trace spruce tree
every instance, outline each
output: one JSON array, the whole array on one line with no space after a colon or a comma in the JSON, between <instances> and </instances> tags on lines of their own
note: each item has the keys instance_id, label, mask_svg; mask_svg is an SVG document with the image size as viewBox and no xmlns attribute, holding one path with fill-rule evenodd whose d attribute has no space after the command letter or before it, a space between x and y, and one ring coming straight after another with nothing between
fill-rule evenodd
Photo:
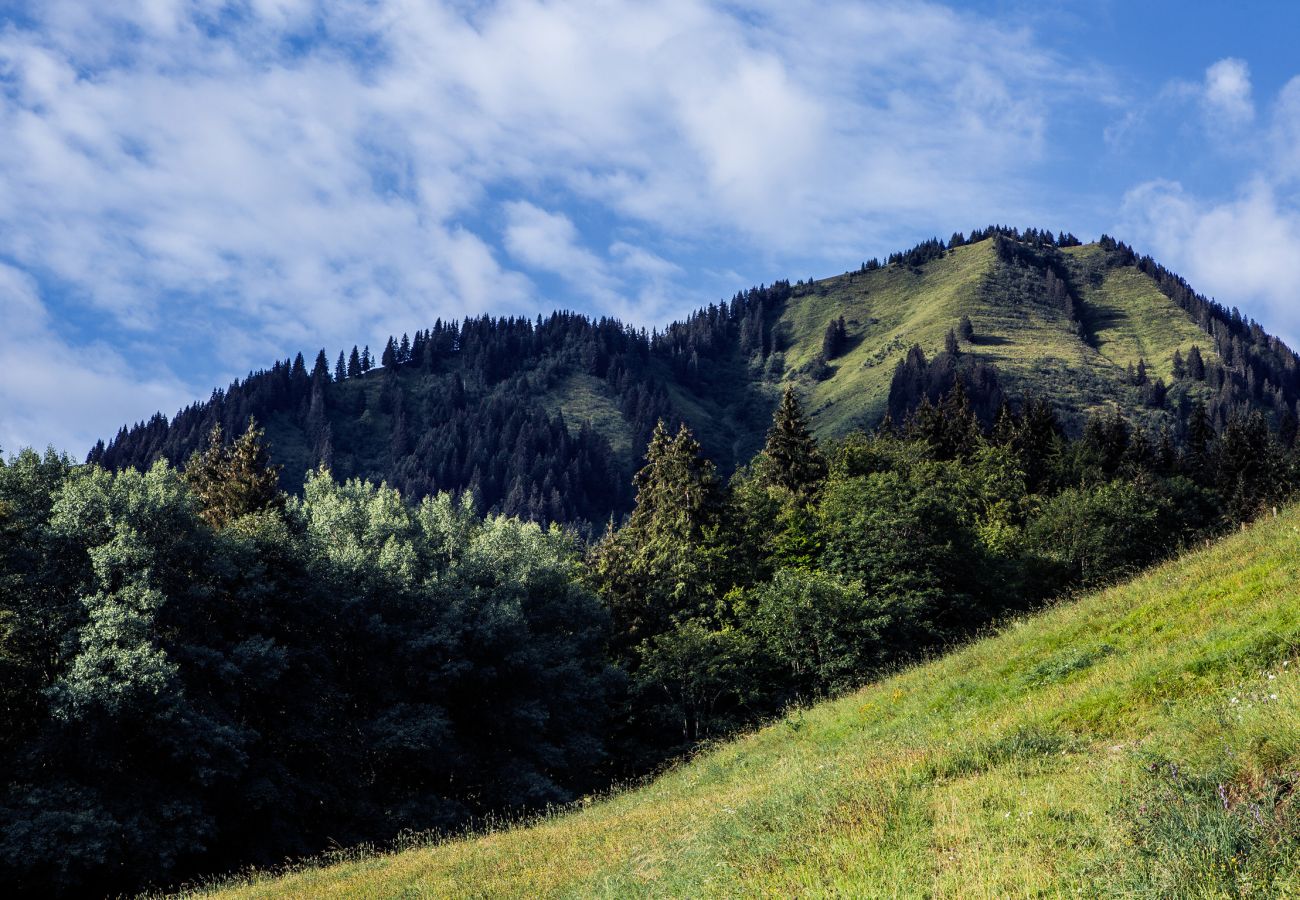
<instances>
[{"instance_id":1,"label":"spruce tree","mask_svg":"<svg viewBox=\"0 0 1300 900\"><path fill-rule=\"evenodd\" d=\"M246 432L231 445L225 445L220 424L214 426L209 436L208 448L192 456L185 470L185 478L200 505L202 517L217 529L223 527L242 516L269 509L283 510L286 498L279 486L280 465L271 465L267 448L263 441L263 431L257 428L255 420L250 418Z\"/></svg>"},{"instance_id":2,"label":"spruce tree","mask_svg":"<svg viewBox=\"0 0 1300 900\"><path fill-rule=\"evenodd\" d=\"M359 376L362 372L361 361L357 346L354 345L348 360L347 369L347 376L351 378Z\"/></svg>"},{"instance_id":3,"label":"spruce tree","mask_svg":"<svg viewBox=\"0 0 1300 900\"><path fill-rule=\"evenodd\" d=\"M340 382L344 380L348 374L344 353L341 349L336 363L334 373L334 378L336 382Z\"/></svg>"},{"instance_id":4,"label":"spruce tree","mask_svg":"<svg viewBox=\"0 0 1300 900\"><path fill-rule=\"evenodd\" d=\"M330 381L330 375L328 362L323 347L319 352L314 364L311 376L314 384Z\"/></svg>"},{"instance_id":5,"label":"spruce tree","mask_svg":"<svg viewBox=\"0 0 1300 900\"><path fill-rule=\"evenodd\" d=\"M661 419L656 426L647 450L645 466L635 475L636 506L624 528L608 532L592 552L589 570L592 581L610 609L615 625L613 648L630 665L636 664L633 649L642 641L667 631L675 620L708 614L727 587L726 567L728 556L721 537L725 509L723 489L712 462L701 455L699 445L684 424L674 436Z\"/></svg>"},{"instance_id":6,"label":"spruce tree","mask_svg":"<svg viewBox=\"0 0 1300 900\"><path fill-rule=\"evenodd\" d=\"M768 433L760 464L760 476L779 486L796 493L809 493L823 481L827 473L827 464L818 447L793 387L787 385L773 418L773 423Z\"/></svg>"}]
</instances>

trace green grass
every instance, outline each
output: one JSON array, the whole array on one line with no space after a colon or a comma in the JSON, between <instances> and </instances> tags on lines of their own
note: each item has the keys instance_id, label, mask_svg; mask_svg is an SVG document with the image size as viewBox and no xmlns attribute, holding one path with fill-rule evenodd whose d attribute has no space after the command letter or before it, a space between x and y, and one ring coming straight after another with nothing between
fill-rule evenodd
<instances>
[{"instance_id":1,"label":"green grass","mask_svg":"<svg viewBox=\"0 0 1300 900\"><path fill-rule=\"evenodd\" d=\"M829 380L807 386L807 404L820 436L835 437L876 421L885 411L895 364L913 344L920 344L930 355L942 348L945 336L974 305L978 284L995 263L991 241L957 249L917 271L891 266L869 272L855 272L813 283L805 293L790 300L782 319L792 341L785 353L787 377L811 361L821 350L825 328L834 318L845 316L850 350L831 363L836 372Z\"/></svg>"},{"instance_id":2,"label":"green grass","mask_svg":"<svg viewBox=\"0 0 1300 900\"><path fill-rule=\"evenodd\" d=\"M562 413L569 429L574 432L586 422L607 440L620 462L629 465L634 461L631 430L602 380L584 373L574 373L565 378L555 389L545 395L544 402L550 414Z\"/></svg>"},{"instance_id":3,"label":"green grass","mask_svg":"<svg viewBox=\"0 0 1300 900\"><path fill-rule=\"evenodd\" d=\"M1240 897L1300 895L1300 812L1291 793L1300 778L1300 509L1293 509L1125 584L1014 622L998 634L722 745L641 787L532 824L264 879L253 876L215 891L229 897L1062 897Z\"/></svg>"},{"instance_id":4,"label":"green grass","mask_svg":"<svg viewBox=\"0 0 1300 900\"><path fill-rule=\"evenodd\" d=\"M1165 414L1142 409L1137 390L1126 383L1127 366L1145 358L1150 376L1171 380L1173 352L1198 344L1210 361L1212 342L1187 315L1159 291L1154 281L1133 267L1106 269L1104 251L1096 244L1067 249L1064 254L1081 297L1087 326L1083 335L1063 311L1041 298L1041 283L1025 287L1022 274L997 261L992 240L957 248L919 270L891 266L869 272L855 272L811 283L787 305L781 319L791 344L785 351L784 380L799 381L819 437L834 438L877 421L885 410L895 365L915 343L931 357L943 348L945 337L964 315L971 317L976 338L961 349L997 366L1004 389L1014 397L1032 392L1051 397L1067 424L1078 429L1088 416L1118 406L1152 427L1166 421ZM817 383L798 374L821 350L826 324L843 314L852 349L832 362L833 375Z\"/></svg>"}]
</instances>

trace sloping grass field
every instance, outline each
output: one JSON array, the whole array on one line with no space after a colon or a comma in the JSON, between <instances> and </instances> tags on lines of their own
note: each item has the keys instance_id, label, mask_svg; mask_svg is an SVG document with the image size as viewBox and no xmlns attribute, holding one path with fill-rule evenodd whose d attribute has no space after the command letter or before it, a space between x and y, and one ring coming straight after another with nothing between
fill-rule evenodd
<instances>
[{"instance_id":1,"label":"sloping grass field","mask_svg":"<svg viewBox=\"0 0 1300 900\"><path fill-rule=\"evenodd\" d=\"M710 750L644 786L523 826L300 870L279 878L250 877L212 889L221 897L1190 897L1300 897L1300 686L1300 509L1293 509L1123 584L1012 623L995 635Z\"/></svg>"},{"instance_id":2,"label":"sloping grass field","mask_svg":"<svg viewBox=\"0 0 1300 900\"><path fill-rule=\"evenodd\" d=\"M1197 344L1208 362L1215 359L1212 340L1137 267L1107 268L1105 252L1096 243L1064 250L1082 303L1088 331L1083 335L1059 306L1047 300L1041 282L1019 280L1013 269L997 261L992 239L956 248L918 269L890 266L867 272L853 272L810 283L789 301L780 321L790 344L784 352L785 380L793 379L821 351L826 324L843 315L850 343L846 352L830 364L834 372L827 380L800 385L819 438L832 439L858 428L874 426L886 409L895 365L916 344L931 358L943 349L946 336L964 315L971 317L976 337L961 350L996 366L1004 388L1015 398L1032 392L1051 397L1066 421L1080 427L1086 418L1118 405L1154 427L1169 420L1142 408L1137 389L1127 384L1127 367L1145 359L1150 378L1162 377L1171 384L1174 350L1186 353Z\"/></svg>"}]
</instances>

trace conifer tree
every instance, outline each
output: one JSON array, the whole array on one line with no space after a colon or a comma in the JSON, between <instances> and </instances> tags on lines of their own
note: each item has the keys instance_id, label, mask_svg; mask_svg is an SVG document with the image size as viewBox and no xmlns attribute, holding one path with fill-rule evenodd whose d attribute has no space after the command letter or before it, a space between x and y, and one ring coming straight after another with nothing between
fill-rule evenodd
<instances>
[{"instance_id":1,"label":"conifer tree","mask_svg":"<svg viewBox=\"0 0 1300 900\"><path fill-rule=\"evenodd\" d=\"M336 363L334 373L334 378L336 382L341 382L346 378L348 373L344 353L341 349Z\"/></svg>"},{"instance_id":2,"label":"conifer tree","mask_svg":"<svg viewBox=\"0 0 1300 900\"><path fill-rule=\"evenodd\" d=\"M202 517L216 528L221 528L242 516L268 509L283 510L286 498L279 486L280 466L271 465L267 448L263 441L264 432L256 427L256 422L251 417L246 432L231 445L225 445L220 425L215 425L209 435L208 448L192 456L185 470L185 478L200 504Z\"/></svg>"},{"instance_id":3,"label":"conifer tree","mask_svg":"<svg viewBox=\"0 0 1300 900\"><path fill-rule=\"evenodd\" d=\"M768 433L760 464L761 477L792 492L809 493L827 476L827 464L818 447L793 387L787 385L773 418L773 423Z\"/></svg>"},{"instance_id":4,"label":"conifer tree","mask_svg":"<svg viewBox=\"0 0 1300 900\"><path fill-rule=\"evenodd\" d=\"M829 323L823 337L823 357L828 360L836 358L844 351L847 340L847 331L844 316L838 318Z\"/></svg>"},{"instance_id":5,"label":"conifer tree","mask_svg":"<svg viewBox=\"0 0 1300 900\"><path fill-rule=\"evenodd\" d=\"M590 572L594 585L609 606L615 625L614 649L630 664L633 648L642 641L668 630L678 618L707 614L725 588L726 554L721 535L724 513L724 493L713 463L701 455L698 443L684 424L674 436L660 419L651 438L644 467L635 475L636 505L628 523L618 531L608 532L592 553Z\"/></svg>"},{"instance_id":6,"label":"conifer tree","mask_svg":"<svg viewBox=\"0 0 1300 900\"><path fill-rule=\"evenodd\" d=\"M313 383L329 382L330 378L329 366L323 347L319 352L314 364L311 375Z\"/></svg>"},{"instance_id":7,"label":"conifer tree","mask_svg":"<svg viewBox=\"0 0 1300 900\"><path fill-rule=\"evenodd\" d=\"M351 378L359 376L362 372L361 361L357 346L354 345L348 360L347 369L347 376Z\"/></svg>"}]
</instances>

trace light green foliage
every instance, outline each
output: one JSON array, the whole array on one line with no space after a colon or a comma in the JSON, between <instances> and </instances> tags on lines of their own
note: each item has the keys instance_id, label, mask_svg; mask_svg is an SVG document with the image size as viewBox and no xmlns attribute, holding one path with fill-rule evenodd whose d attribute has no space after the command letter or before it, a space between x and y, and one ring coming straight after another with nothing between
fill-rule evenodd
<instances>
[{"instance_id":1,"label":"light green foliage","mask_svg":"<svg viewBox=\"0 0 1300 900\"><path fill-rule=\"evenodd\" d=\"M193 454L186 467L185 477L199 504L203 517L216 528L224 527L240 517L268 509L283 508L284 496L279 487L280 467L270 464L269 451L263 441L264 434L250 418L246 431L229 446L224 444L220 425L214 426L206 450Z\"/></svg>"},{"instance_id":2,"label":"light green foliage","mask_svg":"<svg viewBox=\"0 0 1300 900\"><path fill-rule=\"evenodd\" d=\"M1093 487L1071 488L1046 501L1027 529L1027 542L1040 556L1058 566L1068 578L1090 586L1108 578L1115 579L1132 572L1166 552L1167 530L1161 525L1172 513L1170 501L1153 485L1144 486L1124 481L1113 481Z\"/></svg>"},{"instance_id":3,"label":"light green foliage","mask_svg":"<svg viewBox=\"0 0 1300 900\"><path fill-rule=\"evenodd\" d=\"M81 599L88 621L80 631L78 649L65 675L55 686L56 714L74 720L93 711L104 716L137 714L154 698L165 698L176 676L176 668L156 641L157 620L170 596L188 590L185 577L175 577L189 567L202 568L202 557L208 550L195 522L196 510L178 472L161 462L144 474L132 469L117 475L95 468L78 470L67 482L52 509L51 528L56 535L86 548L92 576L83 584Z\"/></svg>"},{"instance_id":4,"label":"light green foliage","mask_svg":"<svg viewBox=\"0 0 1300 900\"><path fill-rule=\"evenodd\" d=\"M281 879L250 879L213 892L222 897L483 896L520 897L620 896L1085 897L1287 897L1300 892L1293 789L1300 766L1300 629L1295 610L1300 549L1300 511L1294 509L1126 584L1011 624L1000 634L709 751L643 787L535 823L295 873Z\"/></svg>"},{"instance_id":5,"label":"light green foliage","mask_svg":"<svg viewBox=\"0 0 1300 900\"><path fill-rule=\"evenodd\" d=\"M785 683L790 692L805 698L855 685L863 674L880 663L880 629L885 622L859 583L847 582L828 573L806 569L780 569L771 581L754 588L742 617L759 640L778 671L778 683Z\"/></svg>"}]
</instances>

